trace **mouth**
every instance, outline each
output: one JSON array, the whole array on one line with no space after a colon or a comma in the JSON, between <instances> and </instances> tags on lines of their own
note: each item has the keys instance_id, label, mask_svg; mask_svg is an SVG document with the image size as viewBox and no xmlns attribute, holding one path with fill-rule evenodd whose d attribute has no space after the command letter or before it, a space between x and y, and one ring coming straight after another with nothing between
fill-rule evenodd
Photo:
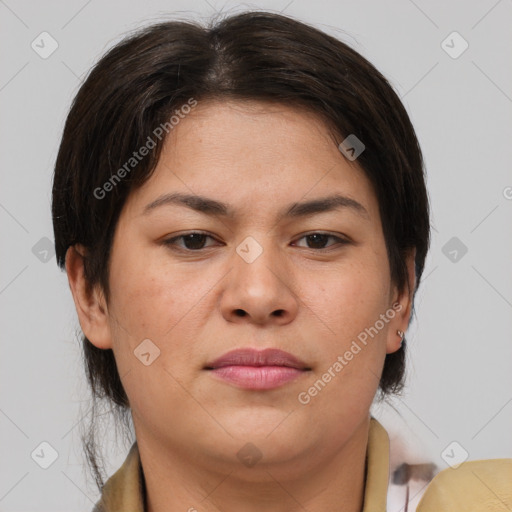
<instances>
[{"instance_id":1,"label":"mouth","mask_svg":"<svg viewBox=\"0 0 512 512\"><path fill-rule=\"evenodd\" d=\"M230 351L219 358L207 364L204 368L214 377L241 388L253 390L261 390L277 388L297 378L311 370L303 361L289 353L276 349L257 350L248 348Z\"/></svg>"}]
</instances>

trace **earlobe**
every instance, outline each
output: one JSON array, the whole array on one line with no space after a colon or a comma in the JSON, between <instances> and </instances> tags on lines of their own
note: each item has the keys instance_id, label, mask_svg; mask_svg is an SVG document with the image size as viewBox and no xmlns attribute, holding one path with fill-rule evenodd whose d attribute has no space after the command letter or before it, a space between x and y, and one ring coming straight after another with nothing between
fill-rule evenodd
<instances>
[{"instance_id":1,"label":"earlobe","mask_svg":"<svg viewBox=\"0 0 512 512\"><path fill-rule=\"evenodd\" d=\"M86 253L86 249L80 245L76 245L68 248L66 255L66 270L69 284L82 330L89 341L98 348L103 349L112 348L111 334L108 319L108 311L104 297L99 286L92 286L87 281L85 277L84 266L84 257Z\"/></svg>"},{"instance_id":2,"label":"earlobe","mask_svg":"<svg viewBox=\"0 0 512 512\"><path fill-rule=\"evenodd\" d=\"M408 284L406 283L403 290L395 296L392 307L395 311L395 315L389 326L387 341L387 354L393 353L400 349L406 331L408 327L412 309L414 292L416 284L415 264L416 248L412 248L409 252L406 258L406 263L408 275Z\"/></svg>"}]
</instances>

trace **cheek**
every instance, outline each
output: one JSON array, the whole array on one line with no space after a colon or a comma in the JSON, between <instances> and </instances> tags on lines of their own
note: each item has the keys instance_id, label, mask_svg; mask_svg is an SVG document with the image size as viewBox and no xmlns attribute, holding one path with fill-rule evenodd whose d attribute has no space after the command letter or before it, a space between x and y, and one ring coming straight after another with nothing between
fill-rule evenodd
<instances>
[{"instance_id":1,"label":"cheek","mask_svg":"<svg viewBox=\"0 0 512 512\"><path fill-rule=\"evenodd\" d=\"M201 274L184 271L171 266L161 256L133 251L128 255L120 256L112 267L111 278L111 302L113 307L109 312L116 364L124 387L134 410L145 411L149 416L154 412L147 403L147 396L152 396L154 401L175 401L181 403L183 391L177 383L185 378L194 354L194 334L199 327L197 313L201 299L212 285L199 278ZM150 365L144 364L141 354L149 352Z\"/></svg>"},{"instance_id":2,"label":"cheek","mask_svg":"<svg viewBox=\"0 0 512 512\"><path fill-rule=\"evenodd\" d=\"M315 313L329 329L321 328L323 332L329 332L326 336L316 337L317 346L322 347L317 370L303 391L312 397L307 409L312 415L321 414L329 425L337 425L352 418L360 418L371 405L379 382L379 378L386 353L386 346L384 342L387 325L376 333L370 330L388 307L387 300L389 285L386 267L373 260L361 261L338 268L330 277L326 276L319 281L312 276L311 283L316 283L315 292L309 296L308 302ZM329 384L324 385L320 380Z\"/></svg>"},{"instance_id":3,"label":"cheek","mask_svg":"<svg viewBox=\"0 0 512 512\"><path fill-rule=\"evenodd\" d=\"M316 282L316 286L310 286L314 291L310 301L315 304L315 310L326 323L338 334L344 339L356 336L362 330L375 322L388 306L387 301L389 293L389 277L385 267L374 260L366 260L362 258L355 262L346 264L334 269L319 282L318 275L312 277L312 285Z\"/></svg>"},{"instance_id":4,"label":"cheek","mask_svg":"<svg viewBox=\"0 0 512 512\"><path fill-rule=\"evenodd\" d=\"M223 273L215 270L206 271L197 267L202 265L197 262L188 266L172 264L164 251L141 249L123 252L120 246L110 276L112 309L109 308L113 338L114 351L119 364L126 371L139 361L134 360L134 350L146 339L151 340L160 351L161 358L157 363L172 362L174 368L187 367L198 343L198 335L204 331L204 325L211 316L205 308L211 308L211 294Z\"/></svg>"},{"instance_id":5,"label":"cheek","mask_svg":"<svg viewBox=\"0 0 512 512\"><path fill-rule=\"evenodd\" d=\"M157 267L148 265L144 268L139 268L135 271L127 273L126 277L121 276L117 279L112 279L113 301L116 305L113 313L118 319L122 319L127 331L136 338L146 338L161 340L164 335L174 328L187 313L201 298L201 287L195 286L194 279L179 272L174 272L169 269L159 271Z\"/></svg>"}]
</instances>

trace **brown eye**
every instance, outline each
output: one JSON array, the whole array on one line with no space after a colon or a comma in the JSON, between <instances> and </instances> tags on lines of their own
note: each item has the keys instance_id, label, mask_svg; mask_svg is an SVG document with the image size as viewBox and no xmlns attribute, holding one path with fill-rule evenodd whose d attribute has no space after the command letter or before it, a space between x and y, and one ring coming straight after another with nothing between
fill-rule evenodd
<instances>
[{"instance_id":1,"label":"brown eye","mask_svg":"<svg viewBox=\"0 0 512 512\"><path fill-rule=\"evenodd\" d=\"M308 247L317 249L321 248L324 248L330 237L329 235L321 234L313 234L305 237L312 246L311 245Z\"/></svg>"},{"instance_id":2,"label":"brown eye","mask_svg":"<svg viewBox=\"0 0 512 512\"><path fill-rule=\"evenodd\" d=\"M336 244L331 244L326 247L326 245L329 239L333 239L336 242L341 245L349 243L347 241L334 235L329 234L325 233L314 233L303 236L299 240L305 239L307 242L306 248L322 250Z\"/></svg>"},{"instance_id":3,"label":"brown eye","mask_svg":"<svg viewBox=\"0 0 512 512\"><path fill-rule=\"evenodd\" d=\"M194 233L192 234L186 235L182 237L186 248L194 250L198 249L202 249L205 243L206 235Z\"/></svg>"},{"instance_id":4,"label":"brown eye","mask_svg":"<svg viewBox=\"0 0 512 512\"><path fill-rule=\"evenodd\" d=\"M204 233L198 232L193 232L189 233L186 233L182 235L174 237L163 242L166 246L176 247L179 251L179 249L192 251L198 251L205 248L205 243L208 238L212 239L214 238ZM177 240L182 240L184 244L177 244Z\"/></svg>"}]
</instances>

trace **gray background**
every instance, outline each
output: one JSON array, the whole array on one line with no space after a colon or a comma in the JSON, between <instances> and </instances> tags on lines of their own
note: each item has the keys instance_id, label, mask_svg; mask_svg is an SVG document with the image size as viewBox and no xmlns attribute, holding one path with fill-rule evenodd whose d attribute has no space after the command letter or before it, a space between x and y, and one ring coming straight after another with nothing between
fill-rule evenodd
<instances>
[{"instance_id":1,"label":"gray background","mask_svg":"<svg viewBox=\"0 0 512 512\"><path fill-rule=\"evenodd\" d=\"M446 454L456 458L466 449L469 459L512 457L512 268L512 173L509 166L512 159L512 81L510 24L512 8L511 0L459 1L382 0L309 2L302 0L246 3L209 0L181 1L34 1L0 0L0 46L1 164L0 219L2 234L0 277L1 338L0 465L0 511L90 511L99 494L85 470L79 437L80 408L88 398L76 335L78 324L65 274L58 270L51 246L53 239L50 210L52 173L65 117L83 76L102 53L122 38L124 33L147 23L178 15L195 19L207 18L217 11L232 12L253 8L280 11L310 23L344 40L374 63L384 73L401 96L415 126L425 156L432 210L432 246L416 303L417 317L409 328L408 391L389 405L375 405L373 412L390 432L394 452L412 462L434 461L440 470L448 467ZM123 462L129 443L117 443L112 435L104 437L110 474ZM60 454L48 469L42 469L30 455L45 440ZM45 60L30 46L33 41L42 46L40 34L46 31L58 42L58 49ZM470 46L459 56L464 40L452 35L442 47L442 42L455 30ZM407 443L405 455L396 435ZM47 38L43 48L51 48Z\"/></svg>"}]
</instances>

